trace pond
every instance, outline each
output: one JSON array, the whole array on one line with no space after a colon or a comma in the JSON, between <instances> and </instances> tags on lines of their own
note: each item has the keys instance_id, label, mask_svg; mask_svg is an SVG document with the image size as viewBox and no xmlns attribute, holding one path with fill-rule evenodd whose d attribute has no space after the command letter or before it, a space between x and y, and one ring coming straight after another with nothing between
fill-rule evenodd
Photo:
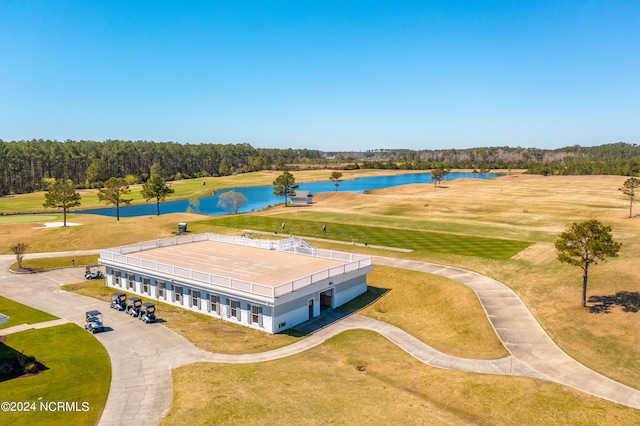
<instances>
[{"instance_id":1,"label":"pond","mask_svg":"<svg viewBox=\"0 0 640 426\"><path fill-rule=\"evenodd\" d=\"M227 214L226 210L217 205L220 195L231 190L242 193L247 198L247 203L240 211L241 213L264 209L270 206L284 203L284 197L273 196L273 186L256 186L252 187L230 188L217 190L214 195L199 198L197 203L200 206L194 206L190 200L169 200L160 204L160 213L184 213L190 208L203 214L212 216ZM339 182L338 191L345 192L362 193L368 190L411 184L423 184L432 182L430 173L413 173L388 176L364 177ZM120 217L130 217L150 215L156 215L156 205L154 203L120 207ZM334 183L330 181L318 182L301 183L297 191L300 194L313 193L332 192L336 190ZM116 217L116 207L106 207L102 208L74 211L74 213L95 214ZM453 172L447 175L447 180L452 180L460 178L480 178L478 174ZM494 178L496 174L487 174L484 178Z\"/></svg>"}]
</instances>

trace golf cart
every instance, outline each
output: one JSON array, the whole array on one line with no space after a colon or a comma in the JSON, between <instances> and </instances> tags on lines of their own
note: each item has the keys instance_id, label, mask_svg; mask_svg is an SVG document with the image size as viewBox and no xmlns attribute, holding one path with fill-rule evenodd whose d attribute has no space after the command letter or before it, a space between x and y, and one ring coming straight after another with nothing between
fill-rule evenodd
<instances>
[{"instance_id":1,"label":"golf cart","mask_svg":"<svg viewBox=\"0 0 640 426\"><path fill-rule=\"evenodd\" d=\"M156 322L157 319L155 314L156 308L154 304L150 302L146 302L141 305L139 318L146 323L151 323Z\"/></svg>"},{"instance_id":2,"label":"golf cart","mask_svg":"<svg viewBox=\"0 0 640 426\"><path fill-rule=\"evenodd\" d=\"M86 311L85 321L84 328L93 334L97 332L103 332L104 328L102 320L102 315L98 310Z\"/></svg>"},{"instance_id":3,"label":"golf cart","mask_svg":"<svg viewBox=\"0 0 640 426\"><path fill-rule=\"evenodd\" d=\"M126 302L127 298L126 293L122 292L114 292L111 297L111 300L110 307L119 311L124 311L126 308Z\"/></svg>"},{"instance_id":4,"label":"golf cart","mask_svg":"<svg viewBox=\"0 0 640 426\"><path fill-rule=\"evenodd\" d=\"M104 278L104 274L102 272L100 268L100 265L91 265L86 267L85 272L85 279L89 280L93 279L97 279Z\"/></svg>"},{"instance_id":5,"label":"golf cart","mask_svg":"<svg viewBox=\"0 0 640 426\"><path fill-rule=\"evenodd\" d=\"M140 309L142 304L142 300L141 299L136 297L133 297L128 299L126 310L127 313L134 317L138 317L140 314Z\"/></svg>"}]
</instances>

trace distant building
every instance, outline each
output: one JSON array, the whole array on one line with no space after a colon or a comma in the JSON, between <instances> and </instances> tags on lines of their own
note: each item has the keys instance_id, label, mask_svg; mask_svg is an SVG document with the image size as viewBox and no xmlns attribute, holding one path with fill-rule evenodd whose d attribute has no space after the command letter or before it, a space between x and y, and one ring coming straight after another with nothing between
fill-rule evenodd
<instances>
[{"instance_id":1,"label":"distant building","mask_svg":"<svg viewBox=\"0 0 640 426\"><path fill-rule=\"evenodd\" d=\"M210 234L195 234L107 249L100 252L99 264L106 266L106 283L109 287L219 318L270 333L281 332L319 315L322 310L337 307L364 293L367 288L366 275L373 270L371 257L348 253L317 249L302 239L290 238L281 241L251 239Z\"/></svg>"},{"instance_id":2,"label":"distant building","mask_svg":"<svg viewBox=\"0 0 640 426\"><path fill-rule=\"evenodd\" d=\"M313 194L310 192L305 193L307 194L301 193L295 192L295 193L291 195L291 203L294 204L302 205L307 204L312 204L313 202Z\"/></svg>"}]
</instances>

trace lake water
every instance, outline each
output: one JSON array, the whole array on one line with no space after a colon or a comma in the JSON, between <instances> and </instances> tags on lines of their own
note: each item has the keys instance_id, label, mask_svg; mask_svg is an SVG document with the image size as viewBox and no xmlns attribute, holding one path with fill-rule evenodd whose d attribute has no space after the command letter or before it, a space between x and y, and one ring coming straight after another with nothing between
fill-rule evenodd
<instances>
[{"instance_id":1,"label":"lake water","mask_svg":"<svg viewBox=\"0 0 640 426\"><path fill-rule=\"evenodd\" d=\"M244 194L247 199L247 203L239 212L248 212L265 208L269 206L284 203L284 197L273 196L273 186L256 186L254 187L230 188L217 190L215 195L199 198L199 209L202 214L213 216L227 214L226 210L217 206L220 194L233 190ZM423 184L432 182L430 173L415 173L389 176L363 177L357 179L340 181L338 191L343 192L362 193L366 190L384 188L409 184ZM156 203L120 207L120 217L132 217L156 214ZM300 195L309 192L316 194L324 192L334 192L336 188L333 182L319 182L301 183L297 191ZM190 200L168 200L160 204L160 214L186 212L190 205ZM104 208L74 211L74 213L95 214L116 217L116 207L106 207ZM471 173L451 173L447 175L447 181L459 178L479 178L479 176ZM497 175L487 173L486 178L491 178Z\"/></svg>"}]
</instances>

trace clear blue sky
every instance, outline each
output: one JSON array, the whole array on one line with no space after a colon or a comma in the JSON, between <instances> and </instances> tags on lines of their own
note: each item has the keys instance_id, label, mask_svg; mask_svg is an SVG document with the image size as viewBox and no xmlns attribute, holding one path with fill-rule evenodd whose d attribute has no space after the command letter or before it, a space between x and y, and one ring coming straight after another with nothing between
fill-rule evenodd
<instances>
[{"instance_id":1,"label":"clear blue sky","mask_svg":"<svg viewBox=\"0 0 640 426\"><path fill-rule=\"evenodd\" d=\"M149 140L188 143L247 143L260 148L305 148L329 151L389 148L433 149L499 146L554 148L577 144L587 146L616 142L640 143L640 2L636 0L532 1L449 0L437 1L304 1L134 1L0 0L0 139Z\"/></svg>"}]
</instances>

